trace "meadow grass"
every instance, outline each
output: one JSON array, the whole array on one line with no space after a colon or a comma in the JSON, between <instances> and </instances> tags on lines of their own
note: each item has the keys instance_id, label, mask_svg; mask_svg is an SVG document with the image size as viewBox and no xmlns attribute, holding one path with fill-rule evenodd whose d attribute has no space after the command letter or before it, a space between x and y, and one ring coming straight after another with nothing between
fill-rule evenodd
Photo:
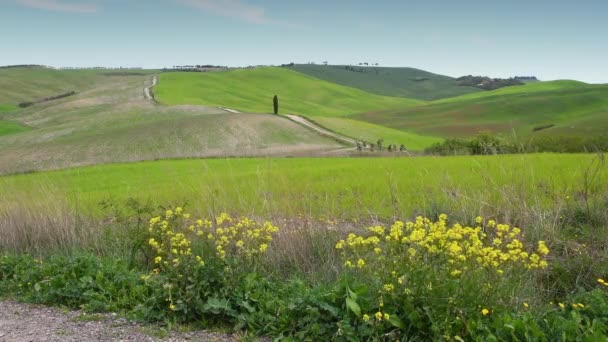
<instances>
[{"instance_id":1,"label":"meadow grass","mask_svg":"<svg viewBox=\"0 0 608 342\"><path fill-rule=\"evenodd\" d=\"M386 218L442 211L500 216L513 207L533 202L540 206L573 196L587 167L595 159L594 155L538 154L464 157L366 158L231 159L175 160L105 165L0 177L0 194L4 202L21 203L24 207L29 202L42 203L60 198L77 208L81 214L96 216L101 215L99 203L105 200L123 201L131 197L157 205L187 203L191 211L198 213L216 213L220 211L267 216L296 217L300 215L346 219ZM604 169L599 176L604 180L607 175ZM522 203L508 203L516 197Z\"/></svg>"},{"instance_id":2,"label":"meadow grass","mask_svg":"<svg viewBox=\"0 0 608 342\"><path fill-rule=\"evenodd\" d=\"M402 97L423 100L433 100L466 94L483 92L476 87L460 86L454 78L425 71L419 69L399 67L375 67L353 66L355 72L342 65L333 65L327 66L307 64L296 64L288 68L319 79L349 87L360 89L364 91L380 95Z\"/></svg>"},{"instance_id":3,"label":"meadow grass","mask_svg":"<svg viewBox=\"0 0 608 342\"><path fill-rule=\"evenodd\" d=\"M189 104L199 105L222 106L245 112L269 113L273 112L272 99L275 94L279 96L279 112L312 116L343 116L368 110L403 107L422 103L421 101L395 97L382 96L320 80L300 73L282 68L265 67L261 68L212 73L190 73L178 72L161 74L159 84L155 89L155 96L160 103L168 105Z\"/></svg>"}]
</instances>

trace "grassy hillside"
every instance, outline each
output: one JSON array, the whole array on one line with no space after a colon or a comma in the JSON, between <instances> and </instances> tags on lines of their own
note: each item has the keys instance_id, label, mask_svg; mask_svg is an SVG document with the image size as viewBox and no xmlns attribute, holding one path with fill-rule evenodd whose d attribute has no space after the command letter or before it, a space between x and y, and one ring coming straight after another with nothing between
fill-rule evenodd
<instances>
[{"instance_id":1,"label":"grassy hillside","mask_svg":"<svg viewBox=\"0 0 608 342\"><path fill-rule=\"evenodd\" d=\"M57 70L48 68L36 67L21 67L17 68L0 68L0 104L10 104L14 105L20 102L30 101L71 91L81 91L89 88L93 85L108 77L99 76L100 71L90 70Z\"/></svg>"},{"instance_id":2,"label":"grassy hillside","mask_svg":"<svg viewBox=\"0 0 608 342\"><path fill-rule=\"evenodd\" d=\"M337 117L316 117L314 120L323 126L332 130L362 141L370 142L375 144L377 140L384 139L384 145L395 144L399 146L402 144L409 150L421 150L435 143L442 141L442 139L436 137L420 135L373 124L367 122L345 118Z\"/></svg>"},{"instance_id":3,"label":"grassy hillside","mask_svg":"<svg viewBox=\"0 0 608 342\"><path fill-rule=\"evenodd\" d=\"M583 136L596 135L605 135L608 128L608 85L588 85L584 83L569 81L531 83L524 86L505 88L494 91L435 101L423 106L413 107L406 107L400 110L392 110L369 112L353 116L353 118L402 130L410 130L420 134L426 134L445 137L455 137L470 136L484 130L495 132L510 133L514 132L520 136L527 136L532 134L535 127L554 125L554 127L542 130L542 134L562 134Z\"/></svg>"},{"instance_id":4,"label":"grassy hillside","mask_svg":"<svg viewBox=\"0 0 608 342\"><path fill-rule=\"evenodd\" d=\"M585 86L590 86L583 82L571 80L556 80L558 81L531 82L521 86L514 86L506 87L491 91L485 91L449 98L437 100L432 103L439 103L456 102L477 99L485 99L496 96L500 96L514 94L520 94L542 92L548 92L572 89L580 89Z\"/></svg>"},{"instance_id":5,"label":"grassy hillside","mask_svg":"<svg viewBox=\"0 0 608 342\"><path fill-rule=\"evenodd\" d=\"M159 84L155 89L155 97L163 104L171 105L184 104L195 104L227 107L246 112L272 113L272 99L275 94L279 97L280 113L287 113L311 116L343 116L370 110L402 107L420 104L422 101L393 97L381 96L327 82L286 69L267 67L269 68L247 69L216 73L188 73L178 72L161 74Z\"/></svg>"},{"instance_id":6,"label":"grassy hillside","mask_svg":"<svg viewBox=\"0 0 608 342\"><path fill-rule=\"evenodd\" d=\"M339 65L324 66L318 65L297 64L288 68L308 75L327 81L381 95L403 97L424 100L432 100L472 93L484 92L476 87L459 86L454 78L417 69L411 68L365 67L354 66L350 67Z\"/></svg>"},{"instance_id":7,"label":"grassy hillside","mask_svg":"<svg viewBox=\"0 0 608 342\"><path fill-rule=\"evenodd\" d=\"M154 105L143 98L143 87L151 81L151 76L113 76L100 78L89 78L89 88L74 96L39 104L13 112L2 114L0 125L0 174L33 170L41 170L104 163L170 158L233 156L276 156L305 155L344 147L335 141L321 136L282 117L260 114L232 114L213 108L194 106L167 107ZM26 73L26 80L34 76ZM4 93L7 88L0 88L0 93ZM65 71L52 71L60 74Z\"/></svg>"}]
</instances>

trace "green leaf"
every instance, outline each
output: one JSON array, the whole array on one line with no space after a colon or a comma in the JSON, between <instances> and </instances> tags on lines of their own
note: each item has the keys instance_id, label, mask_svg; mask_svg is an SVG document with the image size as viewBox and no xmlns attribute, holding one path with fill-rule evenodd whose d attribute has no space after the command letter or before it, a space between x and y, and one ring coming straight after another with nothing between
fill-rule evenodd
<instances>
[{"instance_id":1,"label":"green leaf","mask_svg":"<svg viewBox=\"0 0 608 342\"><path fill-rule=\"evenodd\" d=\"M350 298L346 298L346 302L347 306L357 317L361 317L361 311L360 307L355 300L354 300Z\"/></svg>"},{"instance_id":2,"label":"green leaf","mask_svg":"<svg viewBox=\"0 0 608 342\"><path fill-rule=\"evenodd\" d=\"M355 301L359 298L358 297L356 293L354 292L349 288L348 289L348 296Z\"/></svg>"},{"instance_id":3,"label":"green leaf","mask_svg":"<svg viewBox=\"0 0 608 342\"><path fill-rule=\"evenodd\" d=\"M391 315L388 321L390 324L399 329L404 330L406 329L405 325L397 316L393 315Z\"/></svg>"}]
</instances>

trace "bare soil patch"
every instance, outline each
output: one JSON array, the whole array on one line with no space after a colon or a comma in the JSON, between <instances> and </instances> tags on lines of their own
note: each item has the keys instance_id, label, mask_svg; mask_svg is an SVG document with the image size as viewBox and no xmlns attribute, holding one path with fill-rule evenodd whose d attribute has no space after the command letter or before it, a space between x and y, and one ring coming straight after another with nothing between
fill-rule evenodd
<instances>
[{"instance_id":1,"label":"bare soil patch","mask_svg":"<svg viewBox=\"0 0 608 342\"><path fill-rule=\"evenodd\" d=\"M85 314L79 311L73 311L65 312L59 309L7 301L0 301L0 341L20 342L49 341L55 342L98 341L211 341L222 342L239 340L234 336L221 333L203 331L181 332L169 332L165 334L158 326L147 326L129 321L114 314Z\"/></svg>"}]
</instances>

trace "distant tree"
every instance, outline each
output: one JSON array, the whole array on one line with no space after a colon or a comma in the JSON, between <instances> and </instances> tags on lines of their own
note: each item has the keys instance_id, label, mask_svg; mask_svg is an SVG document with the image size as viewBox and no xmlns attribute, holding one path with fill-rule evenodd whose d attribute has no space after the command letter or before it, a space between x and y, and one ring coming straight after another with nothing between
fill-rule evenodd
<instances>
[{"instance_id":1,"label":"distant tree","mask_svg":"<svg viewBox=\"0 0 608 342\"><path fill-rule=\"evenodd\" d=\"M356 145L357 151L362 151L362 147L361 143L357 142Z\"/></svg>"},{"instance_id":2,"label":"distant tree","mask_svg":"<svg viewBox=\"0 0 608 342\"><path fill-rule=\"evenodd\" d=\"M328 61L324 61L323 63L326 67L328 65Z\"/></svg>"},{"instance_id":3,"label":"distant tree","mask_svg":"<svg viewBox=\"0 0 608 342\"><path fill-rule=\"evenodd\" d=\"M401 143L399 150L401 152L405 152L406 150L405 146L402 144Z\"/></svg>"},{"instance_id":4,"label":"distant tree","mask_svg":"<svg viewBox=\"0 0 608 342\"><path fill-rule=\"evenodd\" d=\"M279 102L278 97L276 94L273 99L274 114L277 115L279 110Z\"/></svg>"},{"instance_id":5,"label":"distant tree","mask_svg":"<svg viewBox=\"0 0 608 342\"><path fill-rule=\"evenodd\" d=\"M382 139L378 139L377 144L378 150L382 151L382 147L384 140Z\"/></svg>"},{"instance_id":6,"label":"distant tree","mask_svg":"<svg viewBox=\"0 0 608 342\"><path fill-rule=\"evenodd\" d=\"M389 152L393 152L393 148L392 144L389 144L388 146L388 150Z\"/></svg>"}]
</instances>

